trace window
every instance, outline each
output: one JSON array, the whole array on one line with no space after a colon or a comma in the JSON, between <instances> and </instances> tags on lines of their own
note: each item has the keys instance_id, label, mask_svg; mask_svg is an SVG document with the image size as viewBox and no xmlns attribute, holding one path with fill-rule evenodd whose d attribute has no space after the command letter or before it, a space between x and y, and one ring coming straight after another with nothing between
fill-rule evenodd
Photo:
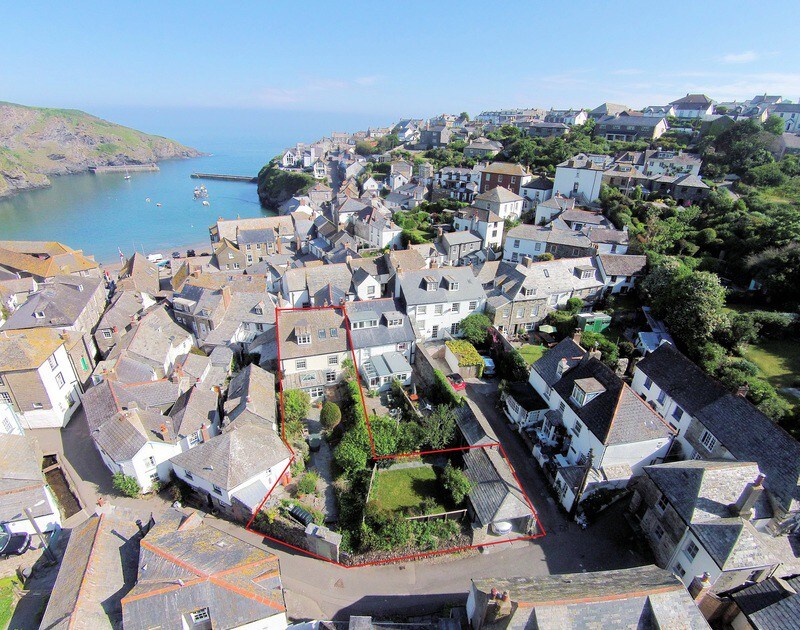
<instances>
[{"instance_id":1,"label":"window","mask_svg":"<svg viewBox=\"0 0 800 630\"><path fill-rule=\"evenodd\" d=\"M392 319L388 320L388 327L397 327L402 326L403 322L403 318L395 318L397 319Z\"/></svg>"},{"instance_id":2,"label":"window","mask_svg":"<svg viewBox=\"0 0 800 630\"><path fill-rule=\"evenodd\" d=\"M152 456L148 456L150 457L145 458L144 462L146 466L151 467L155 467L156 463L155 462L155 458Z\"/></svg>"},{"instance_id":3,"label":"window","mask_svg":"<svg viewBox=\"0 0 800 630\"><path fill-rule=\"evenodd\" d=\"M192 474L188 471L184 471L184 475L186 479L193 480L194 478Z\"/></svg>"},{"instance_id":4,"label":"window","mask_svg":"<svg viewBox=\"0 0 800 630\"><path fill-rule=\"evenodd\" d=\"M6 392L0 392L0 401L4 402L5 403L10 404L12 403L12 399L10 394Z\"/></svg>"},{"instance_id":5,"label":"window","mask_svg":"<svg viewBox=\"0 0 800 630\"><path fill-rule=\"evenodd\" d=\"M297 343L300 345L307 345L311 343L311 338L310 334L304 334L300 335L297 335Z\"/></svg>"},{"instance_id":6,"label":"window","mask_svg":"<svg viewBox=\"0 0 800 630\"><path fill-rule=\"evenodd\" d=\"M336 381L336 374L334 371L330 371L326 373L326 383L335 383Z\"/></svg>"},{"instance_id":7,"label":"window","mask_svg":"<svg viewBox=\"0 0 800 630\"><path fill-rule=\"evenodd\" d=\"M663 514L666 509L668 505L668 501L665 495L661 495L659 499L656 504L656 507L659 512Z\"/></svg>"},{"instance_id":8,"label":"window","mask_svg":"<svg viewBox=\"0 0 800 630\"><path fill-rule=\"evenodd\" d=\"M563 414L564 411L566 406L563 400L559 403L558 411Z\"/></svg>"},{"instance_id":9,"label":"window","mask_svg":"<svg viewBox=\"0 0 800 630\"><path fill-rule=\"evenodd\" d=\"M63 387L65 383L65 381L64 377L62 373L57 373L55 377L56 382L59 388Z\"/></svg>"},{"instance_id":10,"label":"window","mask_svg":"<svg viewBox=\"0 0 800 630\"><path fill-rule=\"evenodd\" d=\"M514 242L513 247L515 248L519 248L520 246L520 240L518 239L517 238Z\"/></svg>"},{"instance_id":11,"label":"window","mask_svg":"<svg viewBox=\"0 0 800 630\"><path fill-rule=\"evenodd\" d=\"M661 539L665 533L665 531L661 525L657 523L656 524L654 530L654 534L657 540L661 540Z\"/></svg>"},{"instance_id":12,"label":"window","mask_svg":"<svg viewBox=\"0 0 800 630\"><path fill-rule=\"evenodd\" d=\"M240 269L240 264L238 263L234 263L234 269Z\"/></svg>"},{"instance_id":13,"label":"window","mask_svg":"<svg viewBox=\"0 0 800 630\"><path fill-rule=\"evenodd\" d=\"M662 390L658 393L657 399L659 404L663 405L666 399L666 395L664 391Z\"/></svg>"},{"instance_id":14,"label":"window","mask_svg":"<svg viewBox=\"0 0 800 630\"><path fill-rule=\"evenodd\" d=\"M55 369L58 365L58 362L55 356L55 353L48 358L48 363L51 369Z\"/></svg>"},{"instance_id":15,"label":"window","mask_svg":"<svg viewBox=\"0 0 800 630\"><path fill-rule=\"evenodd\" d=\"M685 576L686 572L684 568L679 561L673 568L673 572L677 575L682 579Z\"/></svg>"},{"instance_id":16,"label":"window","mask_svg":"<svg viewBox=\"0 0 800 630\"><path fill-rule=\"evenodd\" d=\"M222 491L220 487L216 485L213 485L213 489L214 493L219 494L217 495L222 495Z\"/></svg>"},{"instance_id":17,"label":"window","mask_svg":"<svg viewBox=\"0 0 800 630\"><path fill-rule=\"evenodd\" d=\"M438 338L439 327L438 325L434 325L432 328L432 337L434 338Z\"/></svg>"},{"instance_id":18,"label":"window","mask_svg":"<svg viewBox=\"0 0 800 630\"><path fill-rule=\"evenodd\" d=\"M105 329L102 331L102 335L104 339L111 339L112 337L112 330L110 329Z\"/></svg>"},{"instance_id":19,"label":"window","mask_svg":"<svg viewBox=\"0 0 800 630\"><path fill-rule=\"evenodd\" d=\"M326 333L325 329L322 329L318 331L318 339L322 340L326 339Z\"/></svg>"},{"instance_id":20,"label":"window","mask_svg":"<svg viewBox=\"0 0 800 630\"><path fill-rule=\"evenodd\" d=\"M479 303L476 301L470 301L468 306L468 310L471 311L477 310L476 309Z\"/></svg>"},{"instance_id":21,"label":"window","mask_svg":"<svg viewBox=\"0 0 800 630\"><path fill-rule=\"evenodd\" d=\"M233 252L228 252L228 258L233 260L234 256Z\"/></svg>"},{"instance_id":22,"label":"window","mask_svg":"<svg viewBox=\"0 0 800 630\"><path fill-rule=\"evenodd\" d=\"M575 424L572 429L573 434L577 437L581 434L584 425L578 420L576 420Z\"/></svg>"},{"instance_id":23,"label":"window","mask_svg":"<svg viewBox=\"0 0 800 630\"><path fill-rule=\"evenodd\" d=\"M310 397L316 399L316 398L320 398L324 395L324 391L323 387L319 386L315 386L317 387L312 387L309 391L309 393Z\"/></svg>"},{"instance_id":24,"label":"window","mask_svg":"<svg viewBox=\"0 0 800 630\"><path fill-rule=\"evenodd\" d=\"M264 325L260 323L257 323L256 326L256 330L259 331L263 331L264 329Z\"/></svg>"},{"instance_id":25,"label":"window","mask_svg":"<svg viewBox=\"0 0 800 630\"><path fill-rule=\"evenodd\" d=\"M34 402L32 405L33 409L43 409L43 405L42 403Z\"/></svg>"},{"instance_id":26,"label":"window","mask_svg":"<svg viewBox=\"0 0 800 630\"><path fill-rule=\"evenodd\" d=\"M651 377L646 377L644 384L644 388L649 390L651 388L653 381L649 378Z\"/></svg>"},{"instance_id":27,"label":"window","mask_svg":"<svg viewBox=\"0 0 800 630\"><path fill-rule=\"evenodd\" d=\"M328 364L329 366L334 365L339 365L339 359L338 355L329 355L328 358Z\"/></svg>"},{"instance_id":28,"label":"window","mask_svg":"<svg viewBox=\"0 0 800 630\"><path fill-rule=\"evenodd\" d=\"M201 431L196 432L191 434L186 438L190 448L200 443L201 439Z\"/></svg>"},{"instance_id":29,"label":"window","mask_svg":"<svg viewBox=\"0 0 800 630\"><path fill-rule=\"evenodd\" d=\"M441 304L436 304L434 307L434 314L437 315L441 315L443 312L443 305Z\"/></svg>"},{"instance_id":30,"label":"window","mask_svg":"<svg viewBox=\"0 0 800 630\"><path fill-rule=\"evenodd\" d=\"M458 334L459 330L460 327L458 322L451 324L450 331L451 335L455 335Z\"/></svg>"},{"instance_id":31,"label":"window","mask_svg":"<svg viewBox=\"0 0 800 630\"><path fill-rule=\"evenodd\" d=\"M676 406L673 411L672 415L676 420L680 421L684 414L684 413L683 409L678 406Z\"/></svg>"},{"instance_id":32,"label":"window","mask_svg":"<svg viewBox=\"0 0 800 630\"><path fill-rule=\"evenodd\" d=\"M255 306L255 314L261 315L263 314L263 310L262 308L257 306L256 308Z\"/></svg>"},{"instance_id":33,"label":"window","mask_svg":"<svg viewBox=\"0 0 800 630\"><path fill-rule=\"evenodd\" d=\"M451 311L454 313L459 313L460 311L460 303L453 303L451 307Z\"/></svg>"},{"instance_id":34,"label":"window","mask_svg":"<svg viewBox=\"0 0 800 630\"><path fill-rule=\"evenodd\" d=\"M421 305L417 307L417 313L418 315L422 315L426 314L426 309L427 309L426 305Z\"/></svg>"},{"instance_id":35,"label":"window","mask_svg":"<svg viewBox=\"0 0 800 630\"><path fill-rule=\"evenodd\" d=\"M332 328L329 330L329 334L331 338L338 338L338 329L336 328Z\"/></svg>"},{"instance_id":36,"label":"window","mask_svg":"<svg viewBox=\"0 0 800 630\"><path fill-rule=\"evenodd\" d=\"M296 360L295 364L295 368L298 370L305 370L307 366L307 362L304 358L300 360Z\"/></svg>"},{"instance_id":37,"label":"window","mask_svg":"<svg viewBox=\"0 0 800 630\"><path fill-rule=\"evenodd\" d=\"M525 308L518 308L516 312L516 316L517 318L521 318L524 317Z\"/></svg>"},{"instance_id":38,"label":"window","mask_svg":"<svg viewBox=\"0 0 800 630\"><path fill-rule=\"evenodd\" d=\"M709 453L716 447L717 441L714 437L710 432L706 430L701 436L700 440L703 445L708 451Z\"/></svg>"},{"instance_id":39,"label":"window","mask_svg":"<svg viewBox=\"0 0 800 630\"><path fill-rule=\"evenodd\" d=\"M686 548L684 550L685 554L692 560L695 558L700 548L693 542L695 541L690 541Z\"/></svg>"},{"instance_id":40,"label":"window","mask_svg":"<svg viewBox=\"0 0 800 630\"><path fill-rule=\"evenodd\" d=\"M375 286L373 285L371 285L367 287L367 295L371 296L375 294Z\"/></svg>"},{"instance_id":41,"label":"window","mask_svg":"<svg viewBox=\"0 0 800 630\"><path fill-rule=\"evenodd\" d=\"M525 297L529 297L535 295L537 289L533 288L525 288L523 292L523 293Z\"/></svg>"}]
</instances>

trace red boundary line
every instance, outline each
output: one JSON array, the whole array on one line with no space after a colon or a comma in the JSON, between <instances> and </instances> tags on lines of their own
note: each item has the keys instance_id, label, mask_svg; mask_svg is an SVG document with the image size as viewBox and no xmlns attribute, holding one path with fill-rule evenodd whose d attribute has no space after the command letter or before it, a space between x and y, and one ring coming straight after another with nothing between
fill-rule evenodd
<instances>
[{"instance_id":1,"label":"red boundary line","mask_svg":"<svg viewBox=\"0 0 800 630\"><path fill-rule=\"evenodd\" d=\"M377 455L369 419L369 412L367 407L349 327L346 305L299 308L275 308L278 374L281 426L281 438L291 454L290 461L264 497L245 527L246 531L250 532L316 559L322 560L346 569L359 568L412 560L521 541L538 539L546 535L537 512L522 485L502 445L498 441L489 444L385 455ZM342 310L348 342L355 372L369 437L372 454L372 459L376 461L459 451L464 451L497 447L512 475L536 523L538 534L474 545L463 546L414 554L387 559L349 565L334 561L282 540L252 529L252 523L272 493L296 459L296 454L285 437L283 382L281 370L280 312L320 310Z\"/></svg>"}]
</instances>

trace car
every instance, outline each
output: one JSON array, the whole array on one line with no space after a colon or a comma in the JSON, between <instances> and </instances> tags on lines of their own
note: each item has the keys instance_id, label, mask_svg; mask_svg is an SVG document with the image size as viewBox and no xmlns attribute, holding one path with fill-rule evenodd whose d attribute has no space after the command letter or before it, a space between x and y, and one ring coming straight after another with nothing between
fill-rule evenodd
<instances>
[{"instance_id":1,"label":"car","mask_svg":"<svg viewBox=\"0 0 800 630\"><path fill-rule=\"evenodd\" d=\"M193 249L188 249L186 255L188 257L195 257L196 255L195 250Z\"/></svg>"},{"instance_id":2,"label":"car","mask_svg":"<svg viewBox=\"0 0 800 630\"><path fill-rule=\"evenodd\" d=\"M181 257L181 253L178 251L174 251L171 255L173 259L177 259Z\"/></svg>"},{"instance_id":3,"label":"car","mask_svg":"<svg viewBox=\"0 0 800 630\"><path fill-rule=\"evenodd\" d=\"M491 377L495 375L495 364L492 358L482 356L484 364L483 376L487 377Z\"/></svg>"},{"instance_id":4,"label":"car","mask_svg":"<svg viewBox=\"0 0 800 630\"><path fill-rule=\"evenodd\" d=\"M466 383L460 374L452 373L447 376L448 381L455 391L460 391L466 389Z\"/></svg>"},{"instance_id":5,"label":"car","mask_svg":"<svg viewBox=\"0 0 800 630\"><path fill-rule=\"evenodd\" d=\"M30 548L31 542L30 534L26 533L16 533L10 534L4 531L0 531L0 557L7 557L13 555L22 555Z\"/></svg>"},{"instance_id":6,"label":"car","mask_svg":"<svg viewBox=\"0 0 800 630\"><path fill-rule=\"evenodd\" d=\"M147 260L152 263L156 263L156 264L163 261L164 259L162 254L158 253L153 253L155 254L148 254L147 256Z\"/></svg>"}]
</instances>

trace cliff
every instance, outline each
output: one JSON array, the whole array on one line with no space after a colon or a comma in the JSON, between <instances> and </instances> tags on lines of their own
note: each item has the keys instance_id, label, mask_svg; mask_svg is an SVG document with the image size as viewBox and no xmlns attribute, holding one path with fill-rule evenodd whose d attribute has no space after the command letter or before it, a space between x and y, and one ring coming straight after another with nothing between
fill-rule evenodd
<instances>
[{"instance_id":1,"label":"cliff","mask_svg":"<svg viewBox=\"0 0 800 630\"><path fill-rule=\"evenodd\" d=\"M28 189L45 187L51 184L47 176L84 172L91 166L143 164L174 158L187 158L201 156L201 152L163 137L146 134L136 130L109 122L78 110L40 108L0 102L0 197Z\"/></svg>"},{"instance_id":2,"label":"cliff","mask_svg":"<svg viewBox=\"0 0 800 630\"><path fill-rule=\"evenodd\" d=\"M305 194L316 181L313 177L303 172L285 171L279 169L274 159L263 167L258 175L258 194L262 206L274 210L282 203L294 196Z\"/></svg>"}]
</instances>

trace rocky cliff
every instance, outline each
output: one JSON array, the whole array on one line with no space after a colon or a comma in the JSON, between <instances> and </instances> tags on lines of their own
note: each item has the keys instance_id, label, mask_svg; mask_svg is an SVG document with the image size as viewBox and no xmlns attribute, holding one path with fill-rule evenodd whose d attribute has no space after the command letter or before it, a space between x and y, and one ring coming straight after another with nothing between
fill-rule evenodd
<instances>
[{"instance_id":1,"label":"rocky cliff","mask_svg":"<svg viewBox=\"0 0 800 630\"><path fill-rule=\"evenodd\" d=\"M316 181L313 177L304 172L286 171L279 169L275 158L261 169L257 177L259 198L263 207L274 210L282 203L294 196L305 194Z\"/></svg>"},{"instance_id":2,"label":"rocky cliff","mask_svg":"<svg viewBox=\"0 0 800 630\"><path fill-rule=\"evenodd\" d=\"M24 190L48 186L50 182L47 176L84 172L91 166L146 164L166 159L197 157L203 153L166 138L147 134L109 122L78 110L40 108L0 102L0 197Z\"/></svg>"}]
</instances>

